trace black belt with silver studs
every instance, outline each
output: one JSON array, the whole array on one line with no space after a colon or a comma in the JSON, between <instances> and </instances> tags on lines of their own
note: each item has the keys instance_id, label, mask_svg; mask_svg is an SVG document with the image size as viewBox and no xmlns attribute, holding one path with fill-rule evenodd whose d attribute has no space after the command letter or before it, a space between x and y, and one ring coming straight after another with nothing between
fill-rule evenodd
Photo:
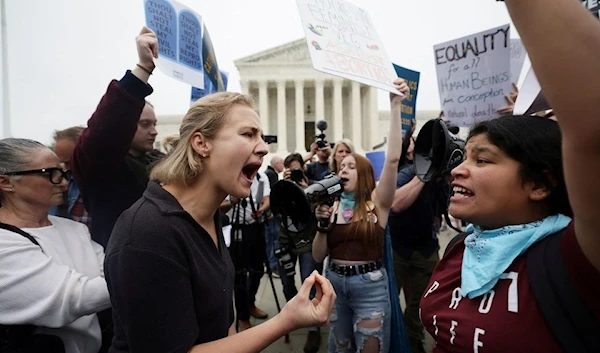
<instances>
[{"instance_id":1,"label":"black belt with silver studs","mask_svg":"<svg viewBox=\"0 0 600 353\"><path fill-rule=\"evenodd\" d=\"M339 265L331 262L329 266L332 271L340 275L345 276L351 276L355 275L368 273L379 269L384 266L380 260L376 260L368 263L357 265Z\"/></svg>"}]
</instances>

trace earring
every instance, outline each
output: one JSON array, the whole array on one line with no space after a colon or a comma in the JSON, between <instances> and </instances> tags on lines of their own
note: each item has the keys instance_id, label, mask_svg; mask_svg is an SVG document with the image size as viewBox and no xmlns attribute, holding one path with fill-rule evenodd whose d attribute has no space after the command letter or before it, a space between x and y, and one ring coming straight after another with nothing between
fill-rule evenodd
<instances>
[{"instance_id":1,"label":"earring","mask_svg":"<svg viewBox=\"0 0 600 353\"><path fill-rule=\"evenodd\" d=\"M10 193L14 193L14 188L10 188L9 191Z\"/></svg>"}]
</instances>

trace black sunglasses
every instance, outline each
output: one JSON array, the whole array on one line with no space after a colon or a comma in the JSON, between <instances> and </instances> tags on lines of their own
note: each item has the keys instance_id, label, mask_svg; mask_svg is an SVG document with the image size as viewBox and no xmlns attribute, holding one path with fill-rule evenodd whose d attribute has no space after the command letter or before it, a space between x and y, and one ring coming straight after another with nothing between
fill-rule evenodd
<instances>
[{"instance_id":1,"label":"black sunglasses","mask_svg":"<svg viewBox=\"0 0 600 353\"><path fill-rule=\"evenodd\" d=\"M64 179L68 179L68 173L60 168L44 168L42 169L34 170L20 171L3 173L4 175L11 176L25 175L34 174L44 174L48 175L49 181L53 184L60 184Z\"/></svg>"}]
</instances>

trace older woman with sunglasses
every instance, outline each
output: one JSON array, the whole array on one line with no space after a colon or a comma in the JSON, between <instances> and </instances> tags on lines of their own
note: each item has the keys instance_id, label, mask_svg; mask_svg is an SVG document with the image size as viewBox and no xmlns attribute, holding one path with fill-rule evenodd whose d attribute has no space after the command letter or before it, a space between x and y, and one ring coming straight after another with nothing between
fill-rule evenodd
<instances>
[{"instance_id":1,"label":"older woman with sunglasses","mask_svg":"<svg viewBox=\"0 0 600 353\"><path fill-rule=\"evenodd\" d=\"M100 245L92 241L87 227L81 223L48 215L50 207L60 204L68 184L66 173L62 170L58 157L49 149L37 141L9 138L0 141L0 250L0 325L36 325L35 334L59 336L67 353L98 352L101 346L101 332L96 313L110 307L109 294L103 272L104 251Z\"/></svg>"}]
</instances>

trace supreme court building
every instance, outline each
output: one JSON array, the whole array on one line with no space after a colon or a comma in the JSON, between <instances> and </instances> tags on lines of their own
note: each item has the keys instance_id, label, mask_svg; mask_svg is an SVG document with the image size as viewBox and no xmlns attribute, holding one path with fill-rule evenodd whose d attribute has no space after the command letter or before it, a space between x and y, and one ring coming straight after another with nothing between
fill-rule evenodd
<instances>
[{"instance_id":1,"label":"supreme court building","mask_svg":"<svg viewBox=\"0 0 600 353\"><path fill-rule=\"evenodd\" d=\"M316 128L316 121L327 120L328 128L325 132L328 142L335 142L343 138L348 138L353 142L359 153L371 151L383 145L388 134L390 113L388 109L380 112L378 106L378 89L314 70L305 38L301 39L234 61L240 75L242 92L255 97L259 107L261 122L265 135L276 135L279 143L270 145L270 151L283 157L292 152L305 152L320 132ZM178 132L182 116L162 116L158 118L159 140L168 134ZM438 116L436 111L417 111L417 129L421 127L426 120Z\"/></svg>"},{"instance_id":2,"label":"supreme court building","mask_svg":"<svg viewBox=\"0 0 600 353\"><path fill-rule=\"evenodd\" d=\"M242 91L255 97L258 102L262 125L266 134L278 136L278 142L271 151L283 155L289 152L302 152L307 150L319 132L315 127L318 120L325 120L329 124L325 133L329 142L334 142L346 137L352 140L356 148L362 151L369 151L374 146L383 142L379 129L379 115L377 97L377 89L314 70L305 38L237 60L235 64L240 74Z\"/></svg>"}]
</instances>

